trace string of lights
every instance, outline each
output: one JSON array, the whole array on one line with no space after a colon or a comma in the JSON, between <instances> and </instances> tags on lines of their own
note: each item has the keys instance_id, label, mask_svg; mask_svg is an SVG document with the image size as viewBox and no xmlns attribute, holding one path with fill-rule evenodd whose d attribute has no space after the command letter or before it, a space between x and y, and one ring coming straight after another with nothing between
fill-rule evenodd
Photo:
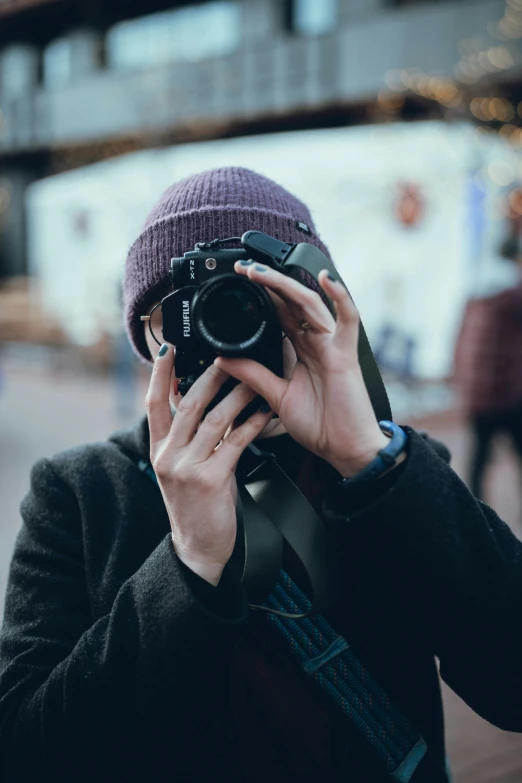
<instances>
[{"instance_id":1,"label":"string of lights","mask_svg":"<svg viewBox=\"0 0 522 783\"><path fill-rule=\"evenodd\" d=\"M498 81L498 74L505 74L507 80L513 81L522 62L522 49L519 41L522 37L522 0L506 0L503 16L488 23L484 36L475 36L462 39L457 46L459 58L454 68L452 77L433 76L416 67L388 70L384 76L385 87L378 95L377 102L381 111L391 119L400 114L409 98L420 98L439 106L445 119L464 118L473 119L482 132L496 134L516 147L522 147L522 102L511 97L518 91L516 87L508 89L509 97L498 93L503 91Z\"/></svg>"}]
</instances>

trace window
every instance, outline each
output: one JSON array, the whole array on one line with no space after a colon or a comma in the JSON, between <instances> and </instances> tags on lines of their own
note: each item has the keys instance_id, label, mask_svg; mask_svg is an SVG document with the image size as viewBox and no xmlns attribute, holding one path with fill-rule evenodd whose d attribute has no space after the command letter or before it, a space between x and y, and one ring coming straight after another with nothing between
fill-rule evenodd
<instances>
[{"instance_id":1,"label":"window","mask_svg":"<svg viewBox=\"0 0 522 783\"><path fill-rule=\"evenodd\" d=\"M66 38L59 38L51 42L44 51L43 56L43 80L45 87L52 90L62 88L71 80L72 72L72 45L70 40Z\"/></svg>"},{"instance_id":2,"label":"window","mask_svg":"<svg viewBox=\"0 0 522 783\"><path fill-rule=\"evenodd\" d=\"M229 54L237 48L241 35L241 10L236 2L221 0L159 13L118 24L109 31L107 39L107 54L109 67L120 70L137 70L158 66L177 61L197 61L213 57Z\"/></svg>"},{"instance_id":3,"label":"window","mask_svg":"<svg viewBox=\"0 0 522 783\"><path fill-rule=\"evenodd\" d=\"M286 16L287 28L290 32L301 35L310 36L325 34L331 32L337 24L338 18L338 0L288 0Z\"/></svg>"},{"instance_id":4,"label":"window","mask_svg":"<svg viewBox=\"0 0 522 783\"><path fill-rule=\"evenodd\" d=\"M37 82L37 51L23 45L13 45L3 50L0 54L0 92L5 99L15 99L23 95L29 94Z\"/></svg>"}]
</instances>

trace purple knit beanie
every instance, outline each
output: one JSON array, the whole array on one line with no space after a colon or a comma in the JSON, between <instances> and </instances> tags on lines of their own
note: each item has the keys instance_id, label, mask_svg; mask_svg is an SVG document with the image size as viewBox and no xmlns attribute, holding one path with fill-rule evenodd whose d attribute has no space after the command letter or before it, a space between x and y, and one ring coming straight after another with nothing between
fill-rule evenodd
<instances>
[{"instance_id":1,"label":"purple knit beanie","mask_svg":"<svg viewBox=\"0 0 522 783\"><path fill-rule=\"evenodd\" d=\"M330 258L329 252L317 234L308 207L275 182L248 169L233 167L224 167L203 172L176 183L167 189L149 215L142 232L130 248L126 262L123 286L125 323L128 336L134 351L141 360L150 363L152 359L145 340L143 323L139 317L147 313L153 303L163 298L171 290L170 273L170 260L194 249L196 242L204 242L219 238L238 236L249 230L257 230L289 243L307 242L316 246ZM303 222L309 229L310 234L297 226ZM310 278L303 281L312 287L314 280Z\"/></svg>"}]
</instances>

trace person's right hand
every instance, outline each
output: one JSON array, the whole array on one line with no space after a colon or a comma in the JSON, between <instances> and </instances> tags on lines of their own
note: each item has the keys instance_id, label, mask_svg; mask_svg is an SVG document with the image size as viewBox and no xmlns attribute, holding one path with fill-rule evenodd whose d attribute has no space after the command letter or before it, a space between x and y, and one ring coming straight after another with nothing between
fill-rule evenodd
<instances>
[{"instance_id":1,"label":"person's right hand","mask_svg":"<svg viewBox=\"0 0 522 783\"><path fill-rule=\"evenodd\" d=\"M169 398L171 389L174 360L174 348L169 344L167 352L156 359L147 396L145 401L150 431L150 457L171 523L173 545L178 556L189 568L216 586L234 548L237 530L236 517L237 486L235 476L235 469L242 452L262 431L271 419L274 412L260 410L225 435L239 413L257 396L246 384L239 384L202 419L205 410L229 375L213 365L200 376L172 414Z\"/></svg>"}]
</instances>

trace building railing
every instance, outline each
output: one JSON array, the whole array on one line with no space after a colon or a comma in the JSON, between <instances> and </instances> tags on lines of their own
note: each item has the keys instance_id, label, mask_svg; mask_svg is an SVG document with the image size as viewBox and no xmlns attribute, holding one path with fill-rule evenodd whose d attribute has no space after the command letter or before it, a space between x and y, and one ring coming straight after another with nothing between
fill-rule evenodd
<instances>
[{"instance_id":1,"label":"building railing","mask_svg":"<svg viewBox=\"0 0 522 783\"><path fill-rule=\"evenodd\" d=\"M119 72L109 69L95 70L83 74L63 88L53 91L37 86L28 92L2 95L0 83L0 152L52 147L181 128L186 124L242 121L322 108L331 104L345 104L372 100L385 85L384 77L388 70L417 67L429 74L452 78L461 39L485 33L490 22L500 19L505 6L504 0L485 0L479 4L455 1L422 7L422 12L410 13L383 12L351 24L340 25L334 32L316 37L289 36L282 33L246 43L236 53L195 63L181 62L141 72ZM510 70L510 77L520 71L520 64Z\"/></svg>"}]
</instances>

